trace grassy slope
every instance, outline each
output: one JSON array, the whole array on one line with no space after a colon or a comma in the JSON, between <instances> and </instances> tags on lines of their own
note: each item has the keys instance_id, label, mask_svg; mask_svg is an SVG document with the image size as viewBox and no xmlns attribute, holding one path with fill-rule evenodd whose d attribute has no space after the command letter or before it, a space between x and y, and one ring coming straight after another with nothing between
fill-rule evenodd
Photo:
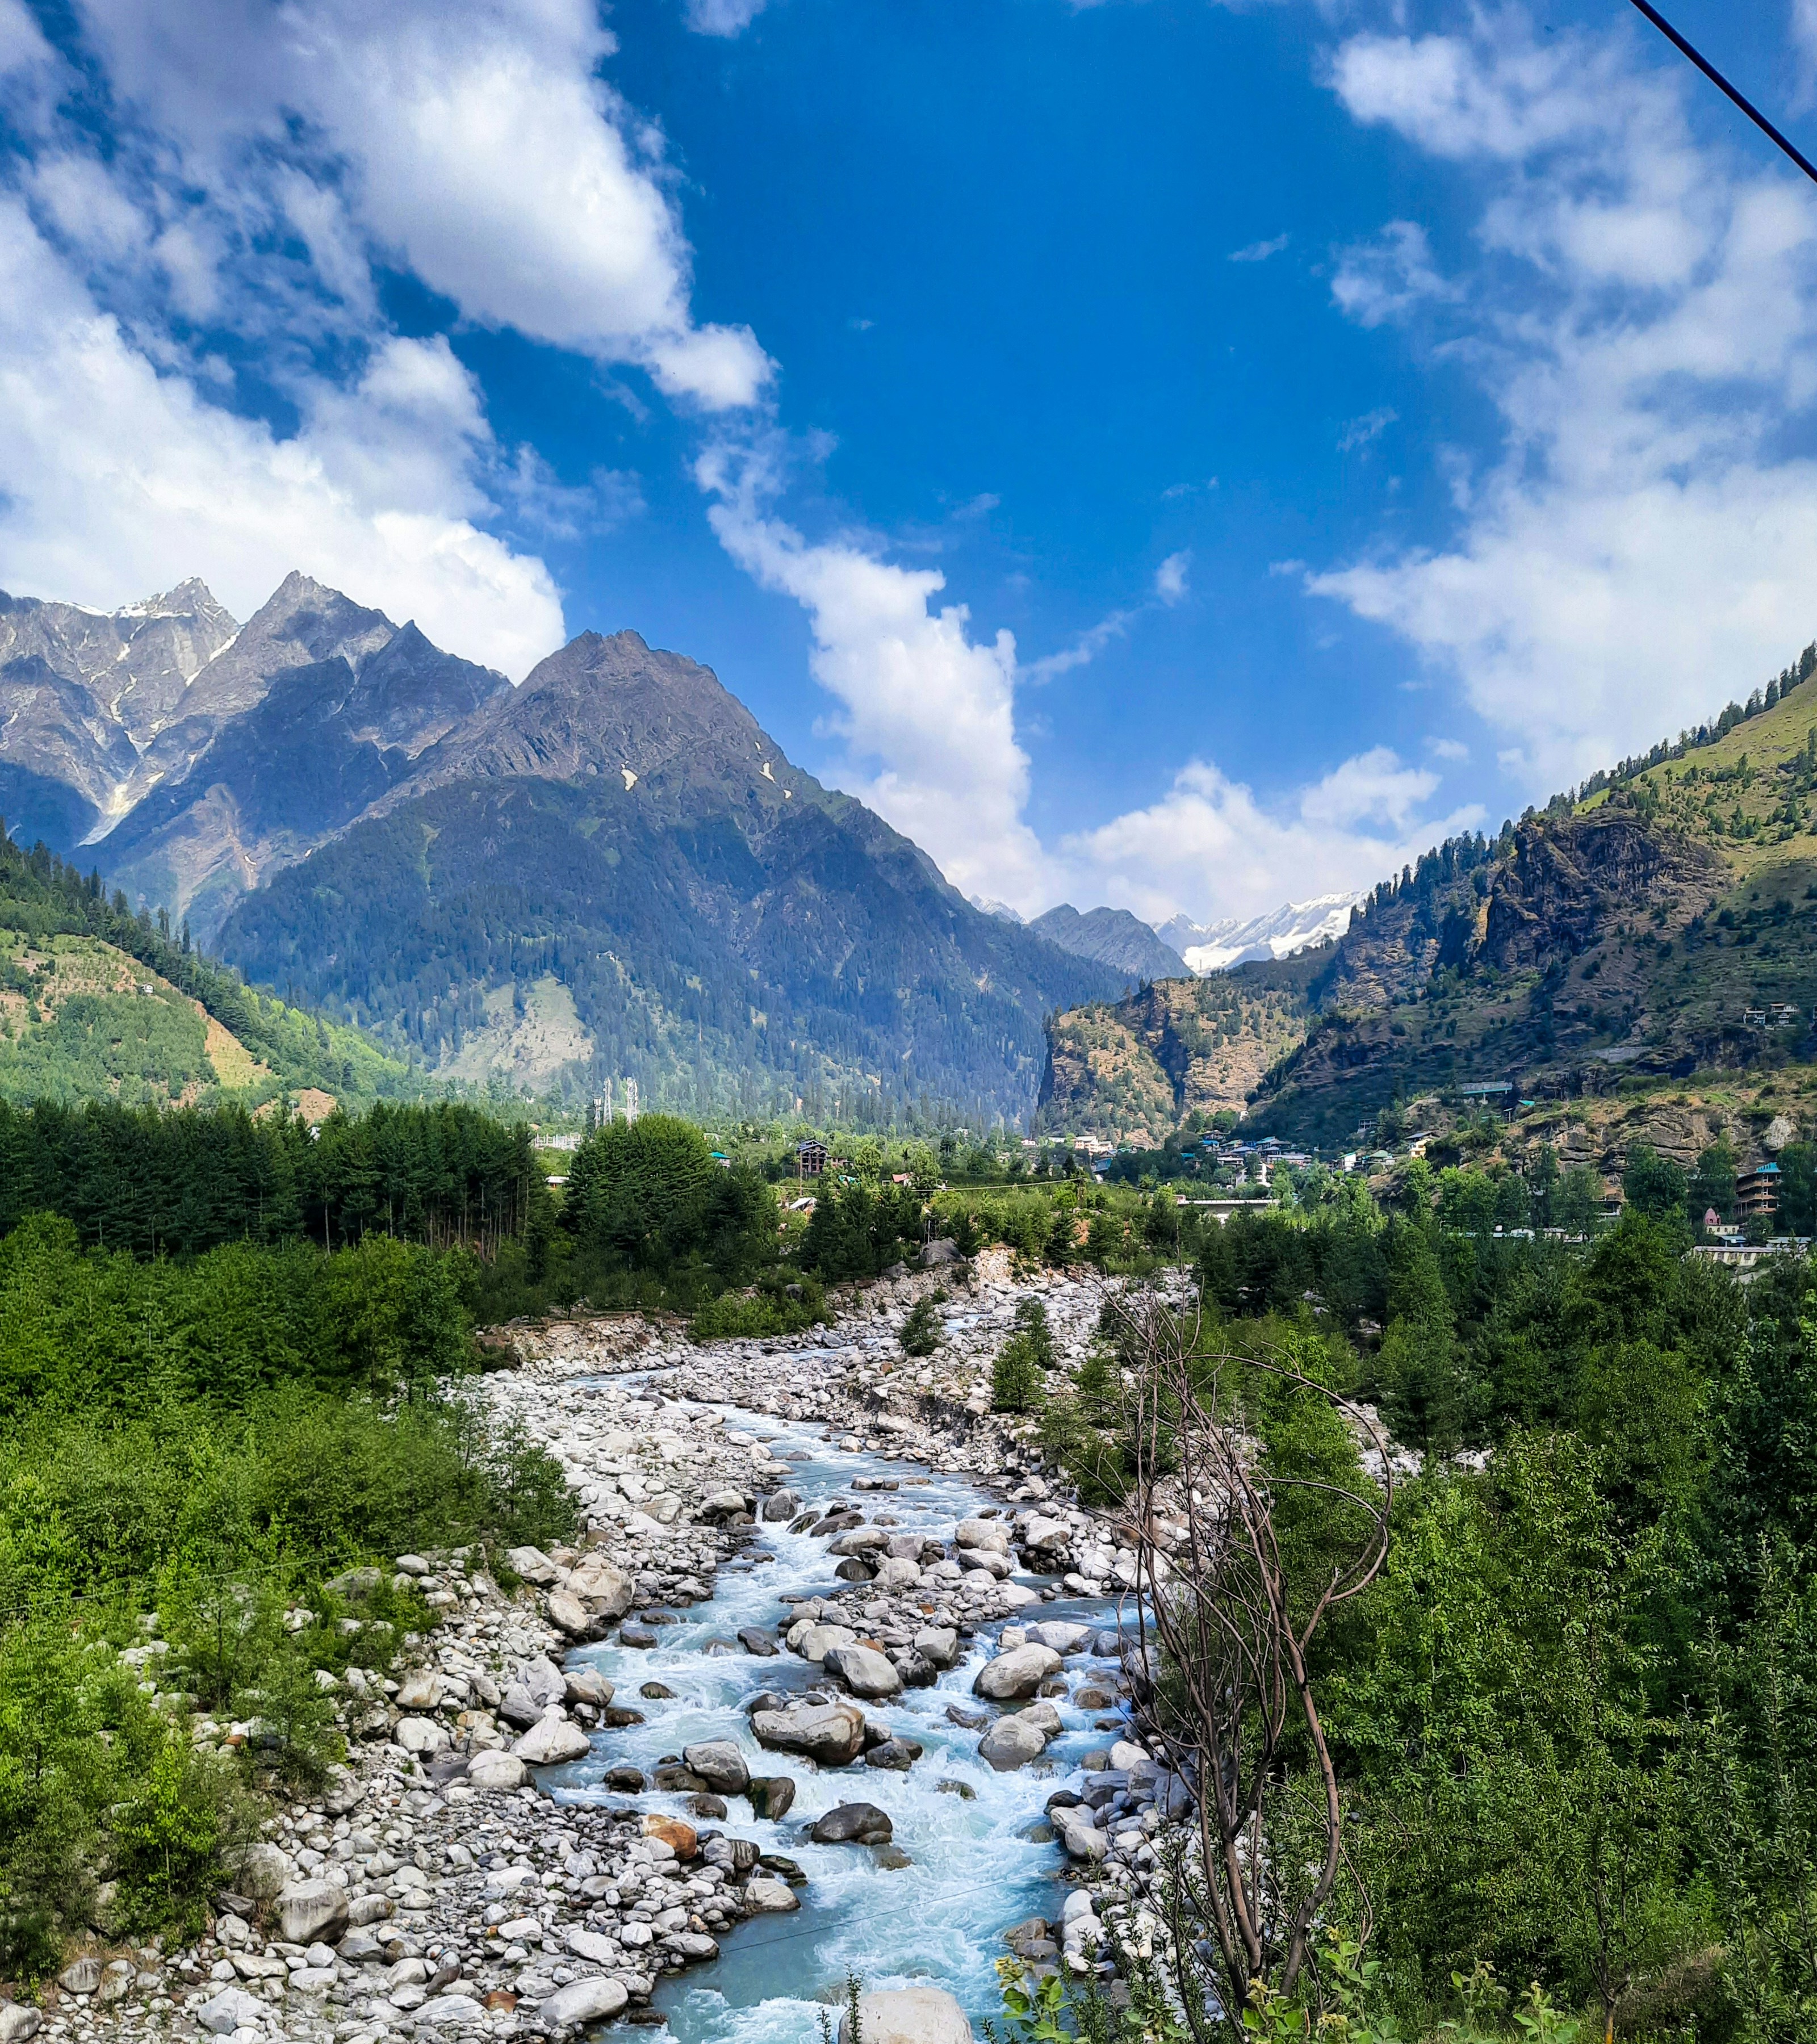
<instances>
[{"instance_id":1,"label":"grassy slope","mask_svg":"<svg viewBox=\"0 0 1817 2044\"><path fill-rule=\"evenodd\" d=\"M336 1101L351 1105L420 1089L409 1067L378 1049L363 1034L259 993L220 967L84 889L70 870L31 859L10 843L0 846L0 1094L13 1100L113 1098L131 1104L202 1103L232 1097L252 1107L282 1097L322 1112Z\"/></svg>"},{"instance_id":2,"label":"grassy slope","mask_svg":"<svg viewBox=\"0 0 1817 2044\"><path fill-rule=\"evenodd\" d=\"M1585 828L1631 820L1674 858L1674 868L1640 886L1605 892L1579 936L1509 967L1481 954L1458 970L1434 971L1418 996L1369 1011L1337 1006L1323 1017L1303 1052L1272 1076L1260 1106L1265 1125L1331 1143L1346 1139L1390 1102L1443 1094L1468 1081L1511 1079L1536 1104L1531 1119L1554 1121L1563 1097L1668 1100L1689 1132L1750 1108L1765 1085L1788 1109L1816 1101L1817 1011L1817 680L1809 680L1715 743L1654 766L1535 827L1566 846ZM1800 1011L1796 1025L1763 1027L1754 1016L1781 1002ZM1601 1128L1632 1116L1585 1108L1577 1120ZM1492 869L1492 885L1507 885L1505 860Z\"/></svg>"}]
</instances>

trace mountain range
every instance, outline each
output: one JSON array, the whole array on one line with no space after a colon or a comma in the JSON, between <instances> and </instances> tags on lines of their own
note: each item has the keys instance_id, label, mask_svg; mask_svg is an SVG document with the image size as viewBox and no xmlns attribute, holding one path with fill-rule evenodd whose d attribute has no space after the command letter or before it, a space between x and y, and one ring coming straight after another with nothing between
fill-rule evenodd
<instances>
[{"instance_id":1,"label":"mountain range","mask_svg":"<svg viewBox=\"0 0 1817 2044\"><path fill-rule=\"evenodd\" d=\"M1269 959L1281 960L1341 937L1347 930L1354 907L1365 897L1348 893L1320 896L1248 919L1226 919L1200 925L1181 915L1155 928L1159 939L1178 953L1189 972L1200 975L1227 970L1238 965Z\"/></svg>"},{"instance_id":2,"label":"mountain range","mask_svg":"<svg viewBox=\"0 0 1817 2044\"><path fill-rule=\"evenodd\" d=\"M0 793L9 828L106 867L109 880L187 924L251 978L361 1026L436 1075L580 1094L636 1077L646 1101L851 1115L934 1097L986 1118L1028 1112L1044 1062L1043 1015L1120 992L1144 975L974 909L918 849L862 805L796 768L709 669L626 632L581 634L518 685L436 647L418 631L294 574L241 625L197 582L111 615L32 599L0 598Z\"/></svg>"},{"instance_id":3,"label":"mountain range","mask_svg":"<svg viewBox=\"0 0 1817 2044\"><path fill-rule=\"evenodd\" d=\"M1153 980L1216 974L1250 962L1284 959L1343 936L1360 895L1340 893L1317 897L1246 919L1230 918L1201 925L1180 914L1163 924L1147 924L1127 911L1101 907L1083 913L1066 903L1032 919L1025 919L1008 904L975 895L972 904L987 913L1038 930L1065 948Z\"/></svg>"},{"instance_id":4,"label":"mountain range","mask_svg":"<svg viewBox=\"0 0 1817 2044\"><path fill-rule=\"evenodd\" d=\"M1039 1113L1051 1128L1149 1137L1168 1120L1231 1103L1229 1089L1246 1081L1251 1127L1328 1144L1361 1139L1384 1108L1435 1098L1464 1115L1485 1101L1545 1118L1600 1097L1721 1100L1733 1116L1738 1087L1755 1090L1761 1116L1817 1105L1817 646L1772 682L1702 728L1603 773L1500 831L1450 840L1362 899L1335 940L1281 962L1242 966L1227 977L1250 993L1235 1006L1185 1001L1170 986L1054 1017Z\"/></svg>"}]
</instances>

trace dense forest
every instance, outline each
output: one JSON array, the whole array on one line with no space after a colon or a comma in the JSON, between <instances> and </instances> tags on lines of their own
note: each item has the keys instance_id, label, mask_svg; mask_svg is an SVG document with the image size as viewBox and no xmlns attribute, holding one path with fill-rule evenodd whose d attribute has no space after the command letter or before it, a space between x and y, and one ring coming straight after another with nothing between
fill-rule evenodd
<instances>
[{"instance_id":1,"label":"dense forest","mask_svg":"<svg viewBox=\"0 0 1817 2044\"><path fill-rule=\"evenodd\" d=\"M0 817L0 929L40 943L61 935L94 938L133 958L201 1006L286 1086L319 1088L338 1097L371 1098L405 1093L413 1082L405 1064L385 1055L357 1031L309 1015L247 986L236 972L207 958L191 943L186 923L173 930L166 912L131 911L122 892L108 895L98 869L85 874L38 843L28 852L8 840ZM26 1101L65 1089L57 1070L19 1074L19 1083L4 1089Z\"/></svg>"},{"instance_id":2,"label":"dense forest","mask_svg":"<svg viewBox=\"0 0 1817 2044\"><path fill-rule=\"evenodd\" d=\"M0 1101L0 1233L36 1208L65 1216L86 1244L143 1253L195 1254L229 1243L276 1243L300 1238L334 1249L378 1232L440 1248L462 1244L489 1255L524 1233L548 1205L548 1193L524 1124L509 1125L464 1105L375 1105L363 1117L337 1112L313 1128L290 1116L252 1117L237 1107L176 1112L43 1104L20 1110Z\"/></svg>"}]
</instances>

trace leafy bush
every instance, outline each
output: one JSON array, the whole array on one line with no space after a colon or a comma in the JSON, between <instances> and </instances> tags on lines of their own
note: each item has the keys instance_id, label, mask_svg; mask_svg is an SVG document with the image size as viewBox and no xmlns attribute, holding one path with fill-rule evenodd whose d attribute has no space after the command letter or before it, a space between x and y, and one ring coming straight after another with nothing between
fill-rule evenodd
<instances>
[{"instance_id":1,"label":"leafy bush","mask_svg":"<svg viewBox=\"0 0 1817 2044\"><path fill-rule=\"evenodd\" d=\"M944 1331L938 1312L935 1297L932 1296L918 1300L905 1319L899 1335L900 1348L906 1357L921 1358L933 1355L943 1342Z\"/></svg>"},{"instance_id":2,"label":"leafy bush","mask_svg":"<svg viewBox=\"0 0 1817 2044\"><path fill-rule=\"evenodd\" d=\"M1023 1413L1032 1410L1040 1403L1043 1393L1043 1377L1035 1340L1027 1328L1020 1328L1008 1338L993 1360L992 1372L992 1408L1000 1412Z\"/></svg>"}]
</instances>

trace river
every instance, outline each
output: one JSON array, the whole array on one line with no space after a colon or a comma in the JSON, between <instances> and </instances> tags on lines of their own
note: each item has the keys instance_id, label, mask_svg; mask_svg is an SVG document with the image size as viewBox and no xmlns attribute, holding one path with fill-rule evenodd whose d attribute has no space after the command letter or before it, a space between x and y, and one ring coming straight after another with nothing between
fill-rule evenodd
<instances>
[{"instance_id":1,"label":"river","mask_svg":"<svg viewBox=\"0 0 1817 2044\"><path fill-rule=\"evenodd\" d=\"M821 1771L791 1755L765 1753L749 1731L743 1705L759 1689L797 1691L814 1686L820 1672L790 1654L755 1658L736 1644L739 1626L786 1627L782 1595L828 1595L839 1588L824 1541L760 1523L751 1548L720 1569L711 1600L685 1610L649 1651L605 1643L579 1650L569 1661L594 1662L616 1686L617 1703L646 1712L645 1723L603 1735L586 1758L541 1776L557 1801L621 1800L602 1783L607 1766L628 1762L647 1773L694 1741L736 1738L754 1773L789 1773L797 1783L795 1805L780 1822L758 1821L742 1798L731 1798L724 1829L795 1860L809 1877L798 1914L758 1917L727 1933L718 1961L665 1977L655 2000L678 2044L817 2044L820 2014L853 1973L870 1988L928 1983L955 1994L976 2026L1001 2011L995 1962L1005 1954L1001 1932L1028 1916L1058 1917L1062 1896L1061 1849L1043 1836L1047 1796L1074 1780L1081 1755L1117 1735L1097 1726L1109 1716L1054 1697L1065 1729L1039 1762L1001 1775L978 1758L978 1732L951 1722L947 1706L985 1713L970 1685L1002 1625L979 1631L962 1662L928 1687L866 1709L926 1748L907 1774L863 1766ZM816 1423L792 1424L718 1406L728 1424L791 1463L790 1487L812 1506L839 1499L948 1541L957 1521L998 1503L966 1481L908 1462L837 1450ZM870 1847L812 1844L806 1827L839 1803L872 1801L888 1812L906 1865L890 1866ZM1074 1600L1029 1607L1022 1617L1114 1623L1109 1604ZM686 1796L651 1792L640 1806L689 1817ZM1069 1677L1092 1668L1114 1689L1115 1663L1069 1660ZM851 1493L859 1477L894 1480L897 1491ZM674 1692L673 1700L643 1700L638 1692L652 1681Z\"/></svg>"}]
</instances>

